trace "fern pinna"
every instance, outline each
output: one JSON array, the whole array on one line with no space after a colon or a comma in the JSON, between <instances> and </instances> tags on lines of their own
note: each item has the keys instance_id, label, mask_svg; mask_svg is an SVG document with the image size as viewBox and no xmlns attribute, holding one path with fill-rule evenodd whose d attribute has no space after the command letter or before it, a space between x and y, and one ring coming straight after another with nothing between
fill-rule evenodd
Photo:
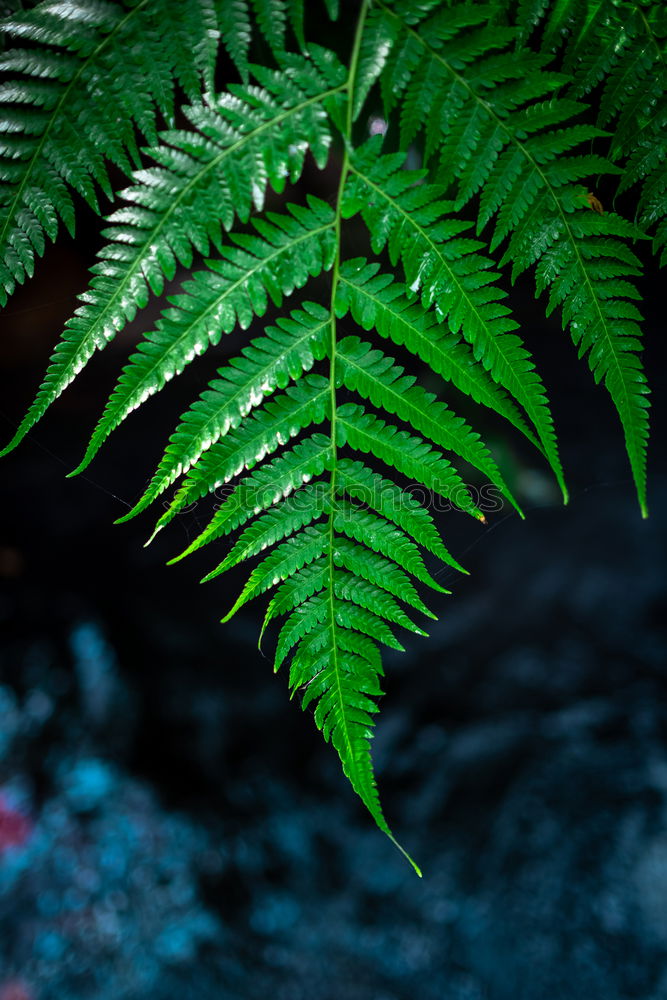
<instances>
[{"instance_id":1,"label":"fern pinna","mask_svg":"<svg viewBox=\"0 0 667 1000\"><path fill-rule=\"evenodd\" d=\"M394 840L380 808L369 744L382 678L381 645L400 650L400 628L423 636L425 619L434 618L419 588L444 593L434 563L463 570L440 537L433 515L405 486L411 482L476 519L485 517L463 480L472 468L522 514L481 434L448 403L448 386L507 421L542 453L568 499L546 392L512 313L502 271L511 264L510 280L529 269L593 373L605 384L619 413L641 508L646 513L647 387L640 360L637 242L651 229L657 251L664 245L664 88L664 20L653 6L606 0L472 4L437 0L361 0L337 53L307 40L311 23L322 19L300 0L72 0L46 1L4 19L3 141L0 162L0 271L5 298L28 277L61 223L73 230L78 196L97 207L98 189L111 198L110 164L130 177L109 216L89 288L67 324L37 396L5 452L17 445L84 366L184 269L193 270L131 355L99 417L77 472L85 468L115 428L227 332L252 329L252 337L183 414L143 495L123 522L161 498L160 531L184 508L214 492L221 500L203 531L174 561L213 542L221 555L206 580L254 559L247 581L224 621L254 597L269 597L262 630L281 618L274 668L289 664L289 683L340 756L344 772L380 827ZM337 178L329 201L308 193L274 211L264 210L268 188L279 194L300 179L307 156ZM626 221L591 193L597 176L618 175L620 192L640 186L636 222ZM357 258L344 252L347 226L367 229L368 254ZM394 355L427 367L439 394L427 391ZM593 87L602 97L598 116L581 100ZM339 5L329 0L322 9L335 22ZM599 35L615 43L601 55ZM270 307L279 317L260 329Z\"/></svg>"}]
</instances>

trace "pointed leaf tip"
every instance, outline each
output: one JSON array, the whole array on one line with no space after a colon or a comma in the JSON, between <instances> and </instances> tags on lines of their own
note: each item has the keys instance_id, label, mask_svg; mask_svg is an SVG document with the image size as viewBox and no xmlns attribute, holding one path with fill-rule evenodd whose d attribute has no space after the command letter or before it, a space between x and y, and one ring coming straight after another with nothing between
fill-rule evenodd
<instances>
[{"instance_id":1,"label":"pointed leaf tip","mask_svg":"<svg viewBox=\"0 0 667 1000\"><path fill-rule=\"evenodd\" d=\"M392 833L387 833L389 839L409 863L419 878L423 878L423 874L420 868L414 860L395 838Z\"/></svg>"},{"instance_id":2,"label":"pointed leaf tip","mask_svg":"<svg viewBox=\"0 0 667 1000\"><path fill-rule=\"evenodd\" d=\"M166 565L169 566L173 565L179 562L189 554L189 550L187 549L181 553L171 559L167 560ZM145 545L149 544L152 539L155 536L153 535Z\"/></svg>"},{"instance_id":3,"label":"pointed leaf tip","mask_svg":"<svg viewBox=\"0 0 667 1000\"><path fill-rule=\"evenodd\" d=\"M4 457L14 450L27 434L27 428L23 431L19 428L4 448L0 449L0 458Z\"/></svg>"},{"instance_id":4,"label":"pointed leaf tip","mask_svg":"<svg viewBox=\"0 0 667 1000\"><path fill-rule=\"evenodd\" d=\"M122 524L127 522L135 516L138 512L135 506L126 513L119 518L115 519L113 523L117 525ZM72 476L75 473L71 473ZM153 535L151 538L155 536Z\"/></svg>"},{"instance_id":5,"label":"pointed leaf tip","mask_svg":"<svg viewBox=\"0 0 667 1000\"><path fill-rule=\"evenodd\" d=\"M226 615L220 619L220 623L223 624L227 623L234 615L239 608L243 602L239 599ZM204 582L205 578L200 582ZM260 643L261 641L261 634L260 636ZM258 643L258 648L260 648L259 645Z\"/></svg>"},{"instance_id":6,"label":"pointed leaf tip","mask_svg":"<svg viewBox=\"0 0 667 1000\"><path fill-rule=\"evenodd\" d=\"M148 547L152 542L155 538L158 533L161 529L162 526L157 526L151 535L144 544L144 548Z\"/></svg>"},{"instance_id":7,"label":"pointed leaf tip","mask_svg":"<svg viewBox=\"0 0 667 1000\"><path fill-rule=\"evenodd\" d=\"M67 474L67 478L71 478L81 473L90 465L95 453L88 449L84 455L81 461L72 471Z\"/></svg>"}]
</instances>

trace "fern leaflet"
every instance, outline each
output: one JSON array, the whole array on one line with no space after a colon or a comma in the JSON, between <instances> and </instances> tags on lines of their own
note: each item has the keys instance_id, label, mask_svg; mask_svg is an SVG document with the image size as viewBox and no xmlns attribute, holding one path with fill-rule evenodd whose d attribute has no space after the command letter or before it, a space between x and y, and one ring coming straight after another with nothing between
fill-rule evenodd
<instances>
[{"instance_id":1,"label":"fern leaflet","mask_svg":"<svg viewBox=\"0 0 667 1000\"><path fill-rule=\"evenodd\" d=\"M550 297L549 311L558 305L582 357L585 353L596 381L603 380L620 416L641 509L646 514L646 444L648 433L646 382L639 357L640 345L636 311L626 299L637 297L629 278L636 273L635 264L628 264L622 239L642 236L639 231L612 216L580 222L580 216L588 213L584 190L576 183L593 174L617 169L601 157L570 152L582 143L606 135L594 125L571 123L586 107L571 100L551 96L568 78L544 69L549 57L525 52L520 59L510 45L516 39L516 29L484 25L493 10L485 5L441 7L426 17L406 0L391 7L379 0L374 8L374 30L382 37L393 36L382 81L386 114L400 104L402 144L407 145L423 129L425 157L438 156L440 182L455 189L457 210L481 190L477 231L496 218L490 249L508 240L501 264L513 263L513 279L530 266L541 265L537 291L554 282L561 266L568 269L568 281L558 282Z\"/></svg>"},{"instance_id":2,"label":"fern leaflet","mask_svg":"<svg viewBox=\"0 0 667 1000\"><path fill-rule=\"evenodd\" d=\"M174 87L178 83L192 99L200 92L202 79L211 89L217 52L218 28L214 0L139 0L131 6L99 0L93 4L84 0L72 0L65 5L54 0L6 18L0 27L11 40L25 39L29 47L8 49L0 59L0 69L17 76L0 89L5 134L0 152L0 301L4 303L17 284L33 273L35 256L43 255L46 239L54 240L60 218L71 232L74 228L74 205L68 188L72 187L97 209L96 183L109 198L112 193L105 159L127 173L139 159L134 125L151 141L156 141L156 113L172 120L174 113ZM136 37L143 39L140 48L131 43ZM163 24L170 23L169 34L164 33Z\"/></svg>"}]
</instances>

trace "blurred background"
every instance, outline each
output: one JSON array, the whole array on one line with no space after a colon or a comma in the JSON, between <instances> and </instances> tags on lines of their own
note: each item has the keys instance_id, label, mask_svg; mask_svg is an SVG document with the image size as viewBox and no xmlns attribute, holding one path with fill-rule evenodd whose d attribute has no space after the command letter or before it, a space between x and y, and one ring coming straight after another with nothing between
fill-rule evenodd
<instances>
[{"instance_id":1,"label":"blurred background","mask_svg":"<svg viewBox=\"0 0 667 1000\"><path fill-rule=\"evenodd\" d=\"M506 507L482 526L456 513L438 515L445 542L472 576L440 575L453 594L429 601L439 616L426 639L404 636L405 654L391 654L373 753L386 814L397 836L424 869L421 881L363 811L308 714L288 698L286 676L272 674L271 638L257 651L260 604L250 604L226 626L219 625L245 574L197 585L216 557L205 550L175 567L164 567L204 523L201 508L183 515L147 549L151 513L120 527L111 523L138 499L180 414L224 360L264 327L265 319L197 361L115 433L85 475L68 479L140 328L132 327L92 363L17 451L0 465L0 1000L312 1000L524 1000L667 998L667 663L665 564L664 344L656 272L649 266L645 280L646 362L654 390L648 521L641 521L612 403L577 360L567 337L533 300L530 281L517 287L516 312L550 393L572 500L564 508L540 459L492 422L482 424L528 515L524 524ZM99 243L98 222L84 210L76 240L61 237L6 309L0 345L2 441L10 436L39 384L53 345L82 290ZM307 168L304 185L329 198L332 179ZM141 322L147 330L158 313L154 302Z\"/></svg>"}]
</instances>

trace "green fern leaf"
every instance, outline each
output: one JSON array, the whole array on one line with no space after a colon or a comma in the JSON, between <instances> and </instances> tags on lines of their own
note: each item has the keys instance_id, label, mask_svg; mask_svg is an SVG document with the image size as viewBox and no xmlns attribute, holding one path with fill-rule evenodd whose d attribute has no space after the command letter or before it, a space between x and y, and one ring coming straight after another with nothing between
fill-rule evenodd
<instances>
[{"instance_id":1,"label":"green fern leaf","mask_svg":"<svg viewBox=\"0 0 667 1000\"><path fill-rule=\"evenodd\" d=\"M412 481L420 481L430 490L460 509L483 521L485 516L475 505L461 478L448 460L421 437L410 434L364 410L355 404L345 404L338 409L338 445L349 444L355 450L375 456Z\"/></svg>"},{"instance_id":2,"label":"green fern leaf","mask_svg":"<svg viewBox=\"0 0 667 1000\"><path fill-rule=\"evenodd\" d=\"M0 104L14 123L0 153L0 301L3 305L15 286L33 273L35 257L44 253L45 239L54 240L60 218L71 232L74 227L74 208L69 188L73 188L97 210L97 184L108 197L112 196L106 161L110 161L128 174L138 159L135 124L150 142L156 141L156 113L171 121L174 114L174 89L177 82L192 100L200 93L202 82L211 89L217 50L217 20L212 0L142 0L129 7L103 0L72 0L66 4L51 1L5 19L1 28L11 40L26 39L29 49L9 49L0 59L0 68L15 77L0 89Z\"/></svg>"},{"instance_id":3,"label":"green fern leaf","mask_svg":"<svg viewBox=\"0 0 667 1000\"><path fill-rule=\"evenodd\" d=\"M317 625L322 624L326 626L324 647L319 658L304 656L293 662L289 682L293 690L305 686L303 700L305 706L317 700L315 718L326 739L331 739L343 763L344 770L353 787L385 833L396 843L381 810L369 754L370 729L376 706L372 699L381 693L378 681L380 670L366 659L346 649L345 633L353 634L343 622L348 622L362 631L372 630L391 646L398 645L381 618L332 594L328 601L322 596L313 598L292 615L281 632L277 664L283 660L287 651Z\"/></svg>"},{"instance_id":4,"label":"green fern leaf","mask_svg":"<svg viewBox=\"0 0 667 1000\"><path fill-rule=\"evenodd\" d=\"M426 312L405 297L403 286L387 275L377 275L378 265L366 265L364 261L348 261L341 270L337 301L337 313L342 318L350 309L356 322L366 330L374 330L386 339L390 339L398 346L407 348L414 356L424 361L438 374L476 402L481 403L498 413L516 427L538 448L538 442L519 411L502 388L499 375L495 382L482 363L475 360L469 347L462 341L460 336L444 330L437 320L433 309Z\"/></svg>"},{"instance_id":5,"label":"green fern leaf","mask_svg":"<svg viewBox=\"0 0 667 1000\"><path fill-rule=\"evenodd\" d=\"M384 18L392 18L402 27L388 64L385 79L394 86L384 94L388 110L400 101L402 140L405 145L423 128L425 155L438 151L441 182L457 187L456 208L460 209L484 186L478 225L480 231L493 214L497 216L490 249L510 238L501 264L512 261L515 275L539 261L558 239L567 245L570 261L576 272L576 295L563 295L564 285L555 293L575 344L590 347L589 364L597 380L603 379L621 419L641 510L646 515L647 388L639 356L638 326L625 321L626 298L634 294L629 281L600 281L600 268L595 266L595 250L585 256L579 244L579 216L590 213L585 190L571 184L558 159L582 143L605 135L595 126L570 122L586 108L571 101L561 107L556 97L547 102L545 116L534 102L568 80L564 76L545 72L543 57L512 51L497 53L515 39L515 28L475 27L485 19L485 8L465 6L442 10L414 25L380 0L378 6ZM608 236L603 220L597 216L585 225L588 236ZM615 258L619 276L625 267L622 253ZM554 130L554 118L563 124ZM569 324L577 314L578 326ZM493 101L487 96L492 87Z\"/></svg>"},{"instance_id":6,"label":"green fern leaf","mask_svg":"<svg viewBox=\"0 0 667 1000\"><path fill-rule=\"evenodd\" d=\"M297 443L294 448L283 453L277 458L246 477L225 500L204 530L182 553L170 562L176 562L214 540L246 523L253 517L301 487L303 483L318 475L333 462L332 442L325 435L316 434ZM169 511L158 522L159 528L172 519Z\"/></svg>"},{"instance_id":7,"label":"green fern leaf","mask_svg":"<svg viewBox=\"0 0 667 1000\"><path fill-rule=\"evenodd\" d=\"M181 416L144 493L122 522L161 499L154 534L194 508L208 512L203 529L171 563L201 549L215 553L207 582L248 562L246 582L227 606L225 621L257 597L268 601L259 638L276 629L275 671L285 666L290 688L337 751L345 774L376 822L395 844L378 798L370 746L383 673L380 645L401 651L401 630L424 637L422 618L436 618L421 596L422 585L439 597L461 566L441 539L434 508L454 508L484 521L484 496L465 480L488 481L520 512L519 504L476 426L481 403L543 453L567 498L546 391L511 311L493 256L516 277L532 267L547 315L556 309L597 381L605 383L620 414L640 502L644 510L647 388L640 362L639 256L629 244L642 236L639 228L607 210L588 189L597 174L618 175L620 192L638 187L638 223L651 229L658 252L665 243L663 19L654 9L614 0L519 0L517 5L446 0L361 0L346 70L332 51L308 43L310 9L300 0L150 0L113 4L103 0L46 1L3 22L12 46L0 59L11 79L0 92L3 110L0 169L5 292L26 277L62 221L74 227L74 191L96 208L98 189L110 194L109 163L132 177L112 215L89 287L59 342L38 395L7 450L22 438L91 358L177 278L178 293L155 306L160 318L144 327L91 435L79 472L128 416L230 332L249 331L274 307L279 316L250 335ZM217 92L219 43L225 46L242 79ZM449 383L463 396L465 421L441 398ZM171 122L181 92L188 98L177 127L158 131L158 115ZM284 196L289 182L320 191L335 176L333 192ZM602 99L594 114L578 99L596 86ZM338 17L337 0L322 0L320 12ZM251 53L266 53L275 68L250 63ZM365 245L346 260L348 234ZM476 205L476 234L461 210ZM281 210L266 211L268 189ZM426 372L428 390L408 368Z\"/></svg>"},{"instance_id":8,"label":"green fern leaf","mask_svg":"<svg viewBox=\"0 0 667 1000\"><path fill-rule=\"evenodd\" d=\"M320 525L313 527L307 527L296 536L288 539L280 545L253 570L240 596L222 621L227 621L248 601L270 589L285 579L292 578L307 565L322 556L327 548L328 537L326 525ZM304 603L306 594L298 603Z\"/></svg>"},{"instance_id":9,"label":"green fern leaf","mask_svg":"<svg viewBox=\"0 0 667 1000\"><path fill-rule=\"evenodd\" d=\"M405 376L402 368L394 365L393 360L355 337L347 337L339 343L337 358L339 378L348 389L356 392L375 406L397 416L409 424L442 449L453 451L488 477L520 512L519 508L489 453L477 434L432 394L416 385L414 376Z\"/></svg>"},{"instance_id":10,"label":"green fern leaf","mask_svg":"<svg viewBox=\"0 0 667 1000\"><path fill-rule=\"evenodd\" d=\"M226 50L238 70L243 81L247 83L249 75L249 53L252 35L252 26L247 0L227 0L218 4L220 31Z\"/></svg>"},{"instance_id":11,"label":"green fern leaf","mask_svg":"<svg viewBox=\"0 0 667 1000\"><path fill-rule=\"evenodd\" d=\"M150 291L160 294L166 278L172 278L178 264L190 265L194 248L206 253L212 239L219 246L220 225L230 229L237 215L245 222L253 206L261 209L267 183L281 191L287 178L295 180L301 171L306 150L303 134L310 136L312 153L322 165L330 144L330 131L321 102L324 95L334 94L336 89L309 66L306 73L312 90L308 91L273 73L273 90L236 88L213 107L197 106L187 112L198 133L166 133L167 144L152 152L160 167L136 172L135 179L141 183L124 193L132 205L110 216L116 227L106 232L111 241L101 253L90 290L68 325L53 355L48 374L33 405L6 450L15 446L99 348L103 348L146 302ZM118 395L85 460L85 466L110 431L142 398L143 389ZM132 379L127 380L126 389L132 389ZM334 76L339 72L334 65L330 69Z\"/></svg>"},{"instance_id":12,"label":"green fern leaf","mask_svg":"<svg viewBox=\"0 0 667 1000\"><path fill-rule=\"evenodd\" d=\"M75 473L86 467L109 434L125 417L182 370L211 344L217 344L221 334L231 332L238 324L245 330L256 316L263 316L270 301L277 305L296 288L302 287L309 279L332 267L335 242L333 214L325 203L311 199L308 211L291 205L292 218L268 213L266 220L254 224L262 236L232 235L231 240L236 246L222 247L221 259L208 261L208 270L196 272L185 288L186 294L172 298L173 308L165 313L154 333L148 335L126 367L94 433L83 461Z\"/></svg>"},{"instance_id":13,"label":"green fern leaf","mask_svg":"<svg viewBox=\"0 0 667 1000\"><path fill-rule=\"evenodd\" d=\"M264 618L258 644L260 648L263 634L269 624L275 617L284 615L303 605L306 601L324 588L328 566L328 560L324 555L310 564L302 568L282 582L268 606Z\"/></svg>"},{"instance_id":14,"label":"green fern leaf","mask_svg":"<svg viewBox=\"0 0 667 1000\"><path fill-rule=\"evenodd\" d=\"M322 626L327 618L328 604L325 591L321 591L302 604L287 620L283 625L278 639L273 670L277 671L283 664L288 656L301 641L315 631L315 639L319 650L326 642L326 634L317 627Z\"/></svg>"},{"instance_id":15,"label":"green fern leaf","mask_svg":"<svg viewBox=\"0 0 667 1000\"><path fill-rule=\"evenodd\" d=\"M570 92L581 97L602 83L597 122L602 127L615 126L610 150L611 158L625 167L619 185L619 194L637 184L641 188L637 217L640 225L654 235L654 253L661 253L661 264L667 261L665 230L667 215L667 183L665 169L667 146L665 131L667 124L667 20L659 4L621 6L611 0L589 0L587 26L569 39L568 61L575 78Z\"/></svg>"},{"instance_id":16,"label":"green fern leaf","mask_svg":"<svg viewBox=\"0 0 667 1000\"><path fill-rule=\"evenodd\" d=\"M301 528L311 524L329 510L328 503L331 494L327 483L317 482L312 484L302 485L298 493L298 502L271 508L255 520L241 533L221 564L203 579L208 580L230 568L248 560L279 541L290 536Z\"/></svg>"},{"instance_id":17,"label":"green fern leaf","mask_svg":"<svg viewBox=\"0 0 667 1000\"><path fill-rule=\"evenodd\" d=\"M297 384L267 403L263 409L254 414L235 430L210 447L188 474L167 511L161 518L161 526L167 524L180 510L230 482L241 470L250 468L266 456L272 454L281 446L304 429L323 422L328 415L329 382L321 375L307 375Z\"/></svg>"},{"instance_id":18,"label":"green fern leaf","mask_svg":"<svg viewBox=\"0 0 667 1000\"><path fill-rule=\"evenodd\" d=\"M249 71L249 54L253 33L252 9L258 27L277 61L282 64L287 56L286 47L287 24L290 25L301 51L306 51L307 45L304 33L304 0L215 0L217 6L221 34L227 50L238 70L244 82L247 82ZM333 19L335 11L330 8L330 15Z\"/></svg>"},{"instance_id":19,"label":"green fern leaf","mask_svg":"<svg viewBox=\"0 0 667 1000\"><path fill-rule=\"evenodd\" d=\"M435 619L436 617L422 601L406 573L394 563L373 551L344 538L338 538L334 557L334 562L356 576L361 577L411 606L421 613Z\"/></svg>"},{"instance_id":20,"label":"green fern leaf","mask_svg":"<svg viewBox=\"0 0 667 1000\"><path fill-rule=\"evenodd\" d=\"M587 22L581 30L572 34L568 48L568 63L576 74L572 93L579 96L603 82L602 98L599 103L598 124L605 126L616 124L610 151L613 160L627 165L619 183L619 193L639 183L642 187L638 208L638 223L654 233L654 253L667 246L667 182L664 169L667 153L664 131L667 120L665 41L667 26L658 6L639 7L623 10L613 2L589 2ZM594 351L597 338L586 329L578 329L575 338L581 352L591 348L590 363L597 380L604 378L614 398L623 422L627 447L640 482L645 476L645 444L648 434L647 406L645 380L636 358L623 352L640 350L638 321L641 315L630 304L621 300L606 307L615 323L618 338L615 344ZM626 274L639 273L637 259L622 257L620 241L614 240L616 262L623 259L629 266L624 273L618 265L608 264L603 273L607 295L614 286L624 298L637 298L634 288L619 280ZM637 391L628 393L626 384L635 380ZM667 251L662 250L661 264L667 262ZM628 235L613 228L612 235Z\"/></svg>"},{"instance_id":21,"label":"green fern leaf","mask_svg":"<svg viewBox=\"0 0 667 1000\"><path fill-rule=\"evenodd\" d=\"M287 20L287 15L284 0L250 0L260 29L274 53L285 52L285 36Z\"/></svg>"},{"instance_id":22,"label":"green fern leaf","mask_svg":"<svg viewBox=\"0 0 667 1000\"><path fill-rule=\"evenodd\" d=\"M542 37L541 46L544 52L554 53L566 44L568 40L582 31L586 23L588 11L586 2L579 3L574 0L520 0L517 15L518 36L517 41L522 44L527 40L535 29L540 27ZM593 0L594 4L599 0Z\"/></svg>"},{"instance_id":23,"label":"green fern leaf","mask_svg":"<svg viewBox=\"0 0 667 1000\"><path fill-rule=\"evenodd\" d=\"M117 522L123 522L144 509L183 473L193 466L203 452L231 429L238 427L242 420L276 388L285 388L291 379L298 379L302 372L311 368L315 360L324 356L330 332L330 314L314 303L304 303L304 309L294 311L288 319L279 319L276 327L267 327L264 337L255 340L235 359L217 373L221 377L214 381L183 417L145 494L130 512Z\"/></svg>"},{"instance_id":24,"label":"green fern leaf","mask_svg":"<svg viewBox=\"0 0 667 1000\"><path fill-rule=\"evenodd\" d=\"M551 418L545 394L528 355L515 334L507 335L518 327L501 301L506 294L494 286L499 276L491 270L491 261L478 252L484 244L459 236L471 225L458 219L445 218L439 189L421 183L423 172L403 170L403 155L378 157L379 143L372 141L355 157L343 204L343 214L350 216L360 209L371 234L373 249L379 253L387 244L392 264L402 261L412 294L419 293L425 309L435 304L438 317L447 319L454 334L460 332L475 347L484 349L492 376L502 385L507 386L532 420L546 455L566 497L566 491ZM525 424L512 407L508 407L501 396L489 390L483 379L466 364L461 378L461 367L445 361L447 375L457 386L500 412L525 432ZM508 366L516 372L516 378L507 380ZM422 357L424 344L420 342L416 353ZM448 359L457 357L447 350ZM377 326L377 315L370 321ZM385 324L391 331L393 322Z\"/></svg>"},{"instance_id":25,"label":"green fern leaf","mask_svg":"<svg viewBox=\"0 0 667 1000\"><path fill-rule=\"evenodd\" d=\"M341 490L351 498L359 501L401 529L418 543L446 563L460 571L465 572L446 549L442 542L429 512L407 491L402 490L395 484L364 466L360 461L340 459L337 469L337 482ZM402 559L395 560L402 565ZM343 507L344 511L351 508ZM444 592L443 588L435 587ZM430 577L427 582L431 585Z\"/></svg>"},{"instance_id":26,"label":"green fern leaf","mask_svg":"<svg viewBox=\"0 0 667 1000\"><path fill-rule=\"evenodd\" d=\"M398 625L425 638L428 634L413 623L394 598L389 595L380 587L368 581L364 575L355 572L349 573L335 570L333 575L334 585L334 592L337 597L354 603L384 621ZM377 636L377 632L368 634Z\"/></svg>"},{"instance_id":27,"label":"green fern leaf","mask_svg":"<svg viewBox=\"0 0 667 1000\"><path fill-rule=\"evenodd\" d=\"M345 535L348 539L361 543L371 551L383 556L400 568L404 569L422 583L441 593L448 593L431 575L426 568L418 547L408 533L398 528L389 519L342 500L338 500L333 518L334 531Z\"/></svg>"}]
</instances>

